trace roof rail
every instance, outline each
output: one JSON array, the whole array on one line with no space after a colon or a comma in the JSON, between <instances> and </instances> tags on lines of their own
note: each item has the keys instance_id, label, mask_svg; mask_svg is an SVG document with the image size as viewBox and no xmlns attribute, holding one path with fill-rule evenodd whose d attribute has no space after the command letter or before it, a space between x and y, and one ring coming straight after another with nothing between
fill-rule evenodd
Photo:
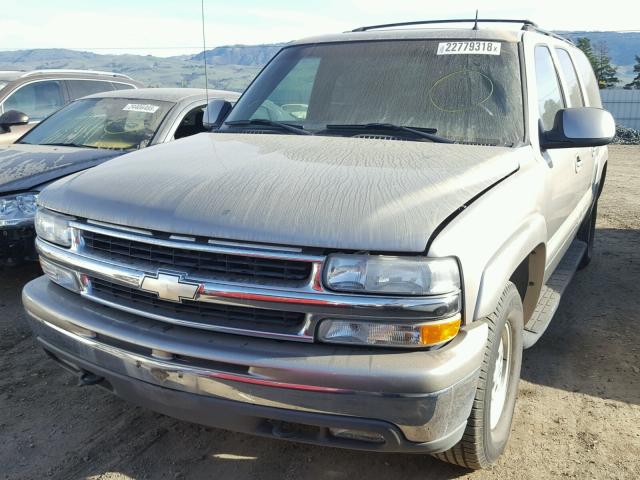
<instances>
[{"instance_id":1,"label":"roof rail","mask_svg":"<svg viewBox=\"0 0 640 480\"><path fill-rule=\"evenodd\" d=\"M40 69L38 70L33 70L25 73L20 76L22 77L26 77L34 75L50 73L73 74L84 74L105 75L133 80L130 76L124 74L113 72L93 70L69 69Z\"/></svg>"},{"instance_id":2,"label":"roof rail","mask_svg":"<svg viewBox=\"0 0 640 480\"><path fill-rule=\"evenodd\" d=\"M475 18L471 19L452 19L432 20L405 22L365 26L354 29L352 32L362 32L375 29L388 28L403 26L411 26L420 25L437 24L460 23L516 23L523 24L523 28L528 27L538 28L537 24L530 20L524 19L478 19Z\"/></svg>"},{"instance_id":3,"label":"roof rail","mask_svg":"<svg viewBox=\"0 0 640 480\"><path fill-rule=\"evenodd\" d=\"M528 31L532 31L544 35L563 41L572 45L575 45L573 41L570 39L557 34L550 31L545 30L536 26L531 26L526 24L522 26L522 30Z\"/></svg>"}]
</instances>

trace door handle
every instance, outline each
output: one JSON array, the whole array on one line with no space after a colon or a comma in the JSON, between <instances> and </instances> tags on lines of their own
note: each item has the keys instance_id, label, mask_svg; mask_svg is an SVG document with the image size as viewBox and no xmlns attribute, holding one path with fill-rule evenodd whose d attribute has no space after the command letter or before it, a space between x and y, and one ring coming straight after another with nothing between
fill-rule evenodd
<instances>
[{"instance_id":1,"label":"door handle","mask_svg":"<svg viewBox=\"0 0 640 480\"><path fill-rule=\"evenodd\" d=\"M583 161L580 156L581 155L576 155L575 164L576 172L582 167Z\"/></svg>"}]
</instances>

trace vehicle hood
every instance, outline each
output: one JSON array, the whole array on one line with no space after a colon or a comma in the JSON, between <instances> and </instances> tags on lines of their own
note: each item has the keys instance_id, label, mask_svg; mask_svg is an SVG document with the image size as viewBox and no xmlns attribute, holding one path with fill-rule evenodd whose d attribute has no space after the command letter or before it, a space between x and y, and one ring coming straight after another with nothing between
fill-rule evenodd
<instances>
[{"instance_id":1,"label":"vehicle hood","mask_svg":"<svg viewBox=\"0 0 640 480\"><path fill-rule=\"evenodd\" d=\"M32 188L78 171L95 166L106 160L122 154L122 152L112 150L38 145L14 144L0 147L0 193L28 190Z\"/></svg>"},{"instance_id":2,"label":"vehicle hood","mask_svg":"<svg viewBox=\"0 0 640 480\"><path fill-rule=\"evenodd\" d=\"M517 150L506 148L358 138L260 134L203 134L132 153L95 168L52 184L40 195L40 203L49 208L81 217L127 226L185 235L299 246L376 251L422 252L431 234L454 211L519 167Z\"/></svg>"}]
</instances>

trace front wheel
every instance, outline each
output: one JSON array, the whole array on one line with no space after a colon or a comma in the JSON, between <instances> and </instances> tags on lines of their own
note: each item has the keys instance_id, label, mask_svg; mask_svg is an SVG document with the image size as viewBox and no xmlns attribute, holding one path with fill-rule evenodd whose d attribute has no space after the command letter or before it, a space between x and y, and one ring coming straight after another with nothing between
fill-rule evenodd
<instances>
[{"instance_id":1,"label":"front wheel","mask_svg":"<svg viewBox=\"0 0 640 480\"><path fill-rule=\"evenodd\" d=\"M486 318L489 328L488 339L474 402L464 435L458 444L445 452L435 455L441 460L468 468L475 469L484 468L492 464L500 455L506 446L510 433L520 374L523 348L522 332L523 328L523 315L522 302L517 289L513 283L508 282L502 294L496 310Z\"/></svg>"}]
</instances>

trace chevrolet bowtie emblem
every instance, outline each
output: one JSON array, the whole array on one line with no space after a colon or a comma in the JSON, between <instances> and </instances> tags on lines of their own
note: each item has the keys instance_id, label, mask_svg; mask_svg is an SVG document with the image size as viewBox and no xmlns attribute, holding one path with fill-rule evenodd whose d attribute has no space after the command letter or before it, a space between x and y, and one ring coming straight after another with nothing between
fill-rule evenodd
<instances>
[{"instance_id":1,"label":"chevrolet bowtie emblem","mask_svg":"<svg viewBox=\"0 0 640 480\"><path fill-rule=\"evenodd\" d=\"M182 280L182 275L165 273L159 272L156 277L145 275L141 284L141 289L145 291L157 294L158 298L175 302L179 302L183 299L194 300L200 286L200 283L195 283Z\"/></svg>"}]
</instances>

